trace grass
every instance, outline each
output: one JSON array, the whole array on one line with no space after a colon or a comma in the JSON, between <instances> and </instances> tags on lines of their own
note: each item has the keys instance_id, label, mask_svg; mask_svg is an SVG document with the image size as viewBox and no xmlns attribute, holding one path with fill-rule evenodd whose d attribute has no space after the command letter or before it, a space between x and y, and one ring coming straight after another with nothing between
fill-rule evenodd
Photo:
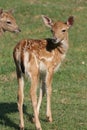
<instances>
[{"instance_id":1,"label":"grass","mask_svg":"<svg viewBox=\"0 0 87 130\"><path fill-rule=\"evenodd\" d=\"M0 0L0 7L6 10L11 9L15 9L14 15L22 31L20 34L16 35L8 32L3 35L0 39L0 130L18 130L19 120L17 106L16 101L17 103L17 84L15 70L15 66L13 60L12 52L15 45L18 41L24 38L42 38L51 37L49 29L45 28L41 18L41 14L44 14L50 17L54 20L58 20L58 19L67 21L68 16L73 15L75 19L75 23L69 32L69 39L70 47L65 60L57 73L55 73L53 80L53 84L52 105L53 123L49 124L46 120L45 115L46 97L44 97L40 113L40 119L43 130L45 129L48 130L87 130L87 34L87 0L59 0L61 1L55 0L28 0L20 0L22 1L14 0L15 1L10 0L6 1L7 0ZM31 103L29 95L29 83L26 79L25 88L25 93L24 112L25 126L25 130L34 130L35 128L34 124L31 123L30 119L33 114Z\"/></svg>"}]
</instances>

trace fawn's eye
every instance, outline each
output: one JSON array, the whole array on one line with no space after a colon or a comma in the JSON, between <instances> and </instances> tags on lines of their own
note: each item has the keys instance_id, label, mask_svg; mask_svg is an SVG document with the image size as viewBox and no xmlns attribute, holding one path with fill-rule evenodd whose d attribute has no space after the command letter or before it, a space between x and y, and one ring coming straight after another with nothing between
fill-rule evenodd
<instances>
[{"instance_id":1,"label":"fawn's eye","mask_svg":"<svg viewBox=\"0 0 87 130\"><path fill-rule=\"evenodd\" d=\"M11 22L9 21L7 21L7 24L11 24Z\"/></svg>"},{"instance_id":2,"label":"fawn's eye","mask_svg":"<svg viewBox=\"0 0 87 130\"><path fill-rule=\"evenodd\" d=\"M62 32L66 32L65 28L64 30L63 28Z\"/></svg>"}]
</instances>

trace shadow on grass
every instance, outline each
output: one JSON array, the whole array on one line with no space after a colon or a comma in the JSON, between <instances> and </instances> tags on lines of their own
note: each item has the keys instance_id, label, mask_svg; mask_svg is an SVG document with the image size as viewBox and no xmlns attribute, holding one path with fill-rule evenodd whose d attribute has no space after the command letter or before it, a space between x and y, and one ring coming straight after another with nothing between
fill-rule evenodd
<instances>
[{"instance_id":1,"label":"shadow on grass","mask_svg":"<svg viewBox=\"0 0 87 130\"><path fill-rule=\"evenodd\" d=\"M8 118L8 114L15 113L17 112L18 114L17 104L15 103L0 103L0 125L1 125L5 126L3 125L10 127L10 128L14 128L15 130L19 130L19 124L18 126L15 122L14 124L14 121L11 120L9 116ZM29 120L33 119L32 118L32 115L27 114L26 109L26 108L27 107L23 106L24 113L28 116L29 116ZM25 130L27 130L26 127ZM19 123L19 122L18 121L18 123ZM30 128L30 130L31 130L31 129Z\"/></svg>"}]
</instances>

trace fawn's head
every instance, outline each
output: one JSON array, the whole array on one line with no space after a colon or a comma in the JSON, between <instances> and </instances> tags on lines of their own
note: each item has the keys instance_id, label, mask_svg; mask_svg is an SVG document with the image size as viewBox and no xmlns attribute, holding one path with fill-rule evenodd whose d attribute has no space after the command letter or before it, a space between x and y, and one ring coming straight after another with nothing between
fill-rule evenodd
<instances>
[{"instance_id":1,"label":"fawn's head","mask_svg":"<svg viewBox=\"0 0 87 130\"><path fill-rule=\"evenodd\" d=\"M16 23L16 21L14 17L12 15L12 10L7 11L3 11L3 9L1 9L0 12L0 27L3 31L7 31L16 33L21 31Z\"/></svg>"},{"instance_id":2,"label":"fawn's head","mask_svg":"<svg viewBox=\"0 0 87 130\"><path fill-rule=\"evenodd\" d=\"M68 18L67 22L63 22L59 21L54 23L49 17L42 15L42 18L46 26L50 27L51 31L53 35L53 40L56 45L57 43L61 42L66 39L68 34L68 30L73 24L74 20L72 16Z\"/></svg>"}]
</instances>

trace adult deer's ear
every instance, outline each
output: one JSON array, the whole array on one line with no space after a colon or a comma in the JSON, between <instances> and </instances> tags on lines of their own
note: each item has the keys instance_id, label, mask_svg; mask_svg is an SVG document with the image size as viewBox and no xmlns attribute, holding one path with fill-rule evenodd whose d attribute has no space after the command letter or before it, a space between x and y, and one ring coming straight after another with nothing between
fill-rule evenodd
<instances>
[{"instance_id":1,"label":"adult deer's ear","mask_svg":"<svg viewBox=\"0 0 87 130\"><path fill-rule=\"evenodd\" d=\"M70 27L73 25L74 21L74 17L72 16L70 16L67 21L67 25Z\"/></svg>"},{"instance_id":2,"label":"adult deer's ear","mask_svg":"<svg viewBox=\"0 0 87 130\"><path fill-rule=\"evenodd\" d=\"M0 16L3 12L3 9L0 9Z\"/></svg>"},{"instance_id":3,"label":"adult deer's ear","mask_svg":"<svg viewBox=\"0 0 87 130\"><path fill-rule=\"evenodd\" d=\"M46 26L51 28L53 24L53 22L49 17L42 15L42 18Z\"/></svg>"}]
</instances>

